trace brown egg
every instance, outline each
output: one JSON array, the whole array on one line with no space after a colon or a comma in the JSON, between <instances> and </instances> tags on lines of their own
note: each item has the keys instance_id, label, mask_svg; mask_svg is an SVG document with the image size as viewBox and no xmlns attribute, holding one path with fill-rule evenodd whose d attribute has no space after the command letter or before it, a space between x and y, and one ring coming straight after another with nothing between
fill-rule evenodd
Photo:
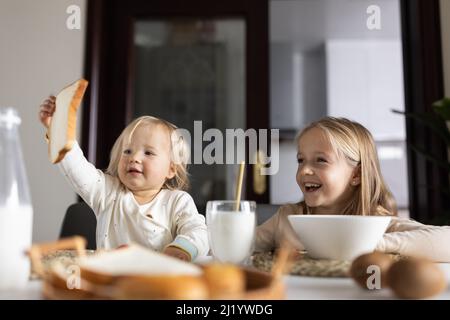
<instances>
[{"instance_id":1,"label":"brown egg","mask_svg":"<svg viewBox=\"0 0 450 320\"><path fill-rule=\"evenodd\" d=\"M444 274L438 266L432 262L424 259L412 258L404 259L393 264L388 272L388 284L397 296L401 298L414 299L420 299L433 296L445 290L447 286L447 282Z\"/></svg>"},{"instance_id":2,"label":"brown egg","mask_svg":"<svg viewBox=\"0 0 450 320\"><path fill-rule=\"evenodd\" d=\"M245 273L238 267L231 264L212 263L208 265L204 266L204 277L210 293L210 298L215 299L237 299L245 290Z\"/></svg>"},{"instance_id":3,"label":"brown egg","mask_svg":"<svg viewBox=\"0 0 450 320\"><path fill-rule=\"evenodd\" d=\"M366 281L374 278L370 276L376 275L374 270L368 268L371 266L375 266L379 267L380 275L380 282L381 288L387 287L387 272L394 260L389 255L379 252L374 252L372 253L364 254L356 258L352 263L350 270L350 275L362 288L367 289L371 289ZM377 282L369 282L375 285Z\"/></svg>"}]
</instances>

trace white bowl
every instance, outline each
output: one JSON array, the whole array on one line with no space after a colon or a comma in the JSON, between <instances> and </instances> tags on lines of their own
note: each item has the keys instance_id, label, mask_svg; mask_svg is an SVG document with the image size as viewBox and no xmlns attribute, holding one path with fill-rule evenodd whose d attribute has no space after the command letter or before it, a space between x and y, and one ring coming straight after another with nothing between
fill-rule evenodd
<instances>
[{"instance_id":1,"label":"white bowl","mask_svg":"<svg viewBox=\"0 0 450 320\"><path fill-rule=\"evenodd\" d=\"M293 228L307 252L308 256L318 259L347 260L352 260L362 254L372 252L388 227L391 217L387 216L365 216L343 215L290 215L288 218Z\"/></svg>"}]
</instances>

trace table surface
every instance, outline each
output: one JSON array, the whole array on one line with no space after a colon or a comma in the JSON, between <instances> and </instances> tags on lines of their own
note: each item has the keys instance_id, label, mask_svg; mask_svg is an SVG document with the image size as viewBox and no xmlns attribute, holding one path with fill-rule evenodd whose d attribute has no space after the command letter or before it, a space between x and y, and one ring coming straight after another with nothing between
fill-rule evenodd
<instances>
[{"instance_id":1,"label":"table surface","mask_svg":"<svg viewBox=\"0 0 450 320\"><path fill-rule=\"evenodd\" d=\"M354 281L350 278L324 278L312 277L286 276L285 280L287 291L287 299L302 300L312 300L335 299L343 300L352 299L352 300L361 299L367 300L380 299L386 300L397 299L394 295L391 290L387 289L375 290L368 290L358 287ZM447 289L440 294L429 299L446 300L450 300L450 286L447 285ZM447 283L450 284L450 263L440 263L439 265L446 275Z\"/></svg>"},{"instance_id":2,"label":"table surface","mask_svg":"<svg viewBox=\"0 0 450 320\"><path fill-rule=\"evenodd\" d=\"M287 299L294 300L321 300L336 299L340 300L355 299L362 299L366 300L379 299L397 299L389 289L373 290L366 290L359 288L351 278L324 278L314 277L292 276L285 276L284 280L286 287L286 291ZM27 286L22 290L6 291L0 291L0 300L16 299L37 300L42 299L41 292L42 281L34 280L29 282ZM447 283L450 283L450 262L443 264L438 264L444 272L447 279ZM450 287L447 287L446 291L430 299L450 300Z\"/></svg>"}]
</instances>

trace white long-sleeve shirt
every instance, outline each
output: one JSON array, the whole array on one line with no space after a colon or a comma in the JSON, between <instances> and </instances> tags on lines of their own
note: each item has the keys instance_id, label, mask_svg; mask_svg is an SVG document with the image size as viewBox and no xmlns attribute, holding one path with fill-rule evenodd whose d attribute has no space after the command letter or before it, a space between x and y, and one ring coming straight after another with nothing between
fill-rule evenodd
<instances>
[{"instance_id":1,"label":"white long-sleeve shirt","mask_svg":"<svg viewBox=\"0 0 450 320\"><path fill-rule=\"evenodd\" d=\"M161 251L169 245L178 247L188 252L193 260L198 256L206 255L209 250L207 231L204 216L200 215L191 196L183 191L162 189L149 204L139 205L131 192L120 182L119 178L104 173L88 162L78 144L76 142L71 151L66 154L64 158L58 165L65 177L73 188L93 210L97 219L97 227L96 234L97 248L109 249L134 242L157 251Z\"/></svg>"},{"instance_id":2,"label":"white long-sleeve shirt","mask_svg":"<svg viewBox=\"0 0 450 320\"><path fill-rule=\"evenodd\" d=\"M393 217L383 237L377 245L376 250L388 253L395 253L407 256L415 256L428 258L436 262L450 262L450 226L439 226L425 225L415 221L408 219ZM292 227L287 217L294 214L303 214L302 206L298 204L291 204L280 207L276 214L257 228L256 242L255 247L257 251L268 251L278 247L284 239L297 249L301 250L305 249Z\"/></svg>"}]
</instances>

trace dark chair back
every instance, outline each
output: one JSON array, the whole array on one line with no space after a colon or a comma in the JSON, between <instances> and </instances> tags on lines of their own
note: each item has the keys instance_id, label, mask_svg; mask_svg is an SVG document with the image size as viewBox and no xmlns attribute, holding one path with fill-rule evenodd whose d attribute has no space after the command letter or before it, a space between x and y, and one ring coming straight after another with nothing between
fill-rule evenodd
<instances>
[{"instance_id":1,"label":"dark chair back","mask_svg":"<svg viewBox=\"0 0 450 320\"><path fill-rule=\"evenodd\" d=\"M67 210L63 221L60 234L60 238L70 237L71 236L78 235L84 237L87 241L87 249L96 250L96 223L97 223L95 215L92 209L84 202L79 202L71 205Z\"/></svg>"},{"instance_id":2,"label":"dark chair back","mask_svg":"<svg viewBox=\"0 0 450 320\"><path fill-rule=\"evenodd\" d=\"M280 206L281 205L269 204L257 204L256 210L257 220L257 225L259 225L263 223L270 218L276 213Z\"/></svg>"}]
</instances>

